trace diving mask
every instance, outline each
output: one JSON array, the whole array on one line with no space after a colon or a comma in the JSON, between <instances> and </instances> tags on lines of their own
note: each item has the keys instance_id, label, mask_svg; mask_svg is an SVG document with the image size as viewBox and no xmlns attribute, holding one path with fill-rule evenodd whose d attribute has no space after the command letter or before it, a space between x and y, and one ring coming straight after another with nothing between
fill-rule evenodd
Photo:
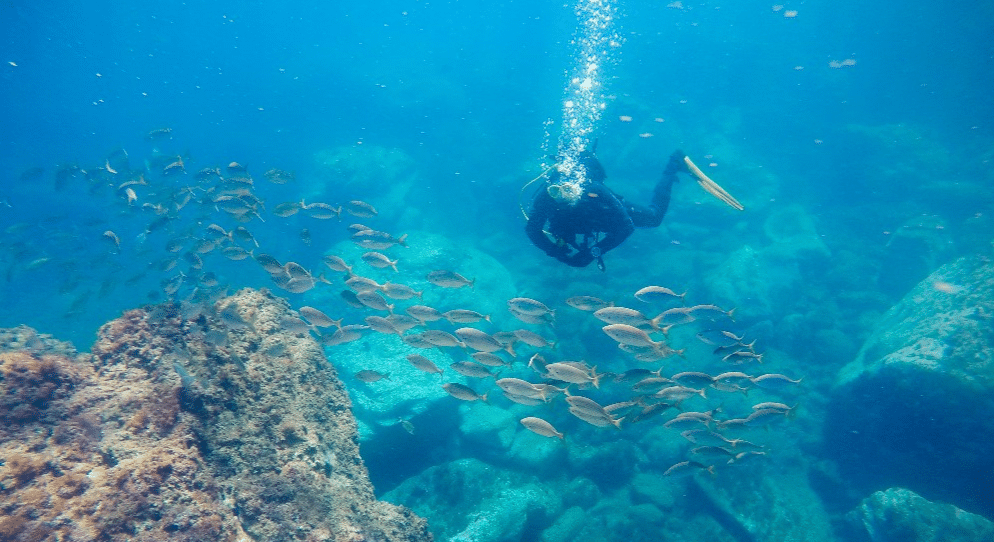
<instances>
[{"instance_id":1,"label":"diving mask","mask_svg":"<svg viewBox=\"0 0 994 542\"><path fill-rule=\"evenodd\" d=\"M567 181L548 185L547 189L547 193L556 201L569 203L571 205L575 204L580 198L583 192L583 188L581 183L575 181L571 182Z\"/></svg>"}]
</instances>

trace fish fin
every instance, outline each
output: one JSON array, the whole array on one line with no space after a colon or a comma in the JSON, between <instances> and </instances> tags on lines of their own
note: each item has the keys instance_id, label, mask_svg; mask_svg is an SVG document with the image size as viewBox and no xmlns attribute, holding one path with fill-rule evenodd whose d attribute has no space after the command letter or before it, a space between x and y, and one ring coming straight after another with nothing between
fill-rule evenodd
<instances>
[{"instance_id":1,"label":"fish fin","mask_svg":"<svg viewBox=\"0 0 994 542\"><path fill-rule=\"evenodd\" d=\"M654 330L663 331L659 324L663 318L663 312L650 320L650 324ZM667 333L664 331L664 336Z\"/></svg>"}]
</instances>

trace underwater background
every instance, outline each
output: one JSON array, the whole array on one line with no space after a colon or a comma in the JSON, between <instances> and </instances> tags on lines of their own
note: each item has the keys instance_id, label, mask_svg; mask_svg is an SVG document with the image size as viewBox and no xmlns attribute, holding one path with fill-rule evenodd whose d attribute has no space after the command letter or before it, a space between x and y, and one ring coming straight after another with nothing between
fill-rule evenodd
<instances>
[{"instance_id":1,"label":"underwater background","mask_svg":"<svg viewBox=\"0 0 994 542\"><path fill-rule=\"evenodd\" d=\"M640 230L603 258L607 269L566 267L532 246L523 230L533 186L562 134L564 89L576 62L577 11L561 2L377 1L356 3L244 2L1 2L0 19L0 328L24 325L89 351L102 324L137 306L183 300L210 303L243 287L262 288L355 325L374 312L343 301L341 274L322 263L323 255L339 255L365 277L411 285L432 308L478 310L492 321L472 324L490 333L526 328L556 343L554 348L523 345L498 376L539 379L526 360L538 352L549 361L582 360L606 375L598 389L576 388L606 404L630 400L632 382L612 379L630 369L785 375L799 384L747 393L713 388L679 409L715 413L707 428L749 415L752 404L774 401L791 406L790 415L735 435L760 447L755 458L680 477L665 474L692 455L682 430L663 425L676 414L603 428L570 416L561 398L531 407L505 400L491 380L462 376L448 366L467 357L460 349L422 350L382 333L324 347L346 386L359 427L360 449L378 498L414 509L438 540L983 540L994 516L994 460L990 460L994 327L994 99L994 3L800 2L775 5L734 2L593 2L613 10L611 61L601 68L604 108L593 134L609 187L634 202L646 202L670 155L678 147L745 206L741 213L723 205L683 175L661 228ZM631 295L649 284L670 287L688 305L713 304L735 313L719 325L754 345L763 362L731 363L695 336L720 324L696 321L665 339L684 354L647 364L618 349L594 317L565 303L572 296L592 296L654 316L661 310ZM232 161L247 168L259 206L250 216L234 214L190 187L211 184L196 173L208 167L230 178ZM354 221L404 238L407 245L384 248L399 270L366 266L347 226ZM263 252L327 278L298 294L282 289L253 257ZM303 201L340 206L359 199L377 208L376 216L341 214L340 219L273 213L279 204ZM197 245L212 225L250 231L231 243L253 253L245 260ZM514 318L506 303L517 296L539 300L555 310L555 324L527 324ZM425 278L440 268L474 279L473 288L441 289ZM490 396L490 405L451 398L439 384L458 381ZM526 416L540 416L566 435L563 441L529 432L518 421ZM415 352L431 357L444 375L423 374L404 359ZM963 520L949 505L973 514L969 528L937 528ZM115 176L126 171L136 183L129 195ZM390 377L377 381L355 376L368 369ZM267 179L274 168L293 178ZM165 171L179 159L183 172Z\"/></svg>"}]
</instances>

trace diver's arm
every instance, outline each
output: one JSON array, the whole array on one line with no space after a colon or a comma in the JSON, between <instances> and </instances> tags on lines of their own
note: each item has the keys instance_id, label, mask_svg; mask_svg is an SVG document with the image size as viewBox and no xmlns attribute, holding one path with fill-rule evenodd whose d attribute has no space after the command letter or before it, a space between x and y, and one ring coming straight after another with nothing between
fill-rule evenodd
<instances>
[{"instance_id":1,"label":"diver's arm","mask_svg":"<svg viewBox=\"0 0 994 542\"><path fill-rule=\"evenodd\" d=\"M605 253L620 245L634 230L634 227L629 220L619 221L618 226L611 231L605 232L605 236L597 243L594 246L600 249L601 254Z\"/></svg>"},{"instance_id":2,"label":"diver's arm","mask_svg":"<svg viewBox=\"0 0 994 542\"><path fill-rule=\"evenodd\" d=\"M525 229L526 233L533 244L542 250L548 255L561 260L565 255L565 247L560 247L553 243L544 232L543 229L553 211L551 198L541 192L535 199L532 211L528 218Z\"/></svg>"},{"instance_id":3,"label":"diver's arm","mask_svg":"<svg viewBox=\"0 0 994 542\"><path fill-rule=\"evenodd\" d=\"M635 229L633 222L626 209L620 199L608 191L608 193L613 201L610 211L610 226L604 231L605 236L593 246L599 249L601 254L608 252L622 243Z\"/></svg>"}]
</instances>

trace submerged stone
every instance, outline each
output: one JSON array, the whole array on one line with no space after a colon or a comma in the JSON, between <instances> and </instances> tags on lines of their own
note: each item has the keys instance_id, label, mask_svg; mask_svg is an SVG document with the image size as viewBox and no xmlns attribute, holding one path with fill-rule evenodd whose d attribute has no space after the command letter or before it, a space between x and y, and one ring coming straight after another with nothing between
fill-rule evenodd
<instances>
[{"instance_id":1,"label":"submerged stone","mask_svg":"<svg viewBox=\"0 0 994 542\"><path fill-rule=\"evenodd\" d=\"M909 490L902 488L891 488L884 491L879 491L863 500L861 504L846 515L847 526L850 531L847 538L856 542L892 542L905 541L926 542L984 542L994 539L994 523L980 516L966 512L952 505L932 502Z\"/></svg>"},{"instance_id":2,"label":"submerged stone","mask_svg":"<svg viewBox=\"0 0 994 542\"><path fill-rule=\"evenodd\" d=\"M213 309L197 319L186 319L174 304L129 311L102 327L91 355L76 356L41 339L30 349L9 347L32 341L4 340L0 352L0 456L6 459L0 469L0 498L5 504L0 529L1 539L128 540L383 540L431 540L425 521L406 509L376 500L358 449L356 427L345 390L317 344L307 336L298 337L282 329L281 322L289 313L288 303L260 291L244 290L216 305L236 304L239 317L249 325L235 329L225 327ZM207 340L208 331L222 329L228 336L223 346Z\"/></svg>"},{"instance_id":3,"label":"submerged stone","mask_svg":"<svg viewBox=\"0 0 994 542\"><path fill-rule=\"evenodd\" d=\"M994 335L990 334L994 315L994 267L985 256L971 256L943 266L919 284L883 316L855 359L839 372L832 394L824 430L824 445L829 456L837 461L845 478L864 491L895 484L938 497L963 508L987 514L994 514L994 461L987 444L994 429L994 420L985 406L994 392Z\"/></svg>"}]
</instances>

